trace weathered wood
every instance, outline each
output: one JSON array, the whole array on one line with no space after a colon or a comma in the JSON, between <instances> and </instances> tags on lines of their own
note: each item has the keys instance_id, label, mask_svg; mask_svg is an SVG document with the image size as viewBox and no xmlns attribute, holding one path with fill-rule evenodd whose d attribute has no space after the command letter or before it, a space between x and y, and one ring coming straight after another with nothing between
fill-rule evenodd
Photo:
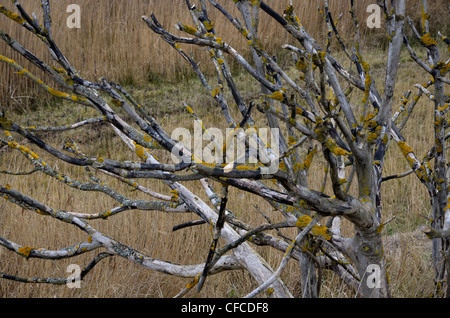
<instances>
[{"instance_id":1,"label":"weathered wood","mask_svg":"<svg viewBox=\"0 0 450 318\"><path fill-rule=\"evenodd\" d=\"M108 252L97 257L85 270L83 276L105 256L119 256L145 268L193 280L177 296L185 296L196 284L199 290L213 278L209 276L222 271L244 269L253 277L259 287L247 295L253 297L265 291L271 297L293 297L280 277L290 258L296 259L300 265L302 297L320 297L321 272L326 268L335 271L360 297L390 297L381 236L383 224L381 189L390 180L414 173L427 188L432 202L432 225L422 230L434 241L433 256L437 285L447 280L450 227L450 211L445 149L448 105L445 89L449 67L441 59L436 41L430 35L426 0L422 1L423 12L422 35L405 15L405 0L377 1L385 14L389 43L384 85L380 87L373 81L371 66L360 51L360 33L354 0L350 2L356 37L352 47L347 47L340 35L326 1L321 12L328 29L325 49L305 30L291 3L279 14L263 1L234 1L244 23L234 17L215 1L209 0L209 4L227 19L247 41L252 54L251 61L219 35L208 14L208 3L202 0L200 9L185 1L195 27L174 21L176 27L184 36L169 32L153 15L141 17L149 28L164 39L193 69L205 90L217 104L226 123L233 129L249 128L241 134L245 151L249 153L256 149L256 165L238 164L237 160L212 164L198 159L195 152L172 138L159 122L122 87L103 78L97 83L85 80L69 62L52 38L50 1L42 0L43 25L29 15L17 0L13 2L19 14L14 14L3 6L0 12L42 40L61 69L52 68L9 35L0 30L0 38L12 49L50 77L63 91L58 91L6 56L0 55L0 60L53 96L90 107L98 112L98 116L59 127L32 126L25 128L10 120L5 112L0 112L0 128L6 132L0 143L21 154L35 166L32 171L14 173L21 176L39 172L65 186L82 191L94 191L110 197L118 204L105 211L58 211L1 183L0 196L26 209L71 224L88 235L87 241L53 251L24 247L5 238L0 238L0 245L25 257L49 259L67 258L104 247ZM200 220L179 227L208 224L215 230L211 248L203 255L206 264L178 265L152 258L100 232L89 224L90 219L107 218L132 210L155 210L170 213L195 213ZM53 132L77 129L99 123L111 129L140 161L118 161L83 154L74 142L67 142L61 152L36 133L42 131ZM230 187L261 197L279 212L285 221L276 224L266 217L268 223L252 227L238 219L224 205L230 198L217 196L207 180L218 181L226 190ZM434 102L435 120L435 143L422 162L401 133L421 96ZM298 43L282 46L295 55L296 78L265 50L258 33L260 14L266 14L280 24ZM434 78L423 85L419 85L416 97L408 106L409 91L403 99L400 108L394 110L395 89L399 70L400 53L405 46L412 59ZM81 182L63 174L17 140L18 135L47 155L71 165L84 167L91 182ZM247 103L233 77L226 58L232 58L261 88L259 97ZM410 171L383 178L384 163L391 140L397 144L411 167ZM213 86L195 60L181 48L180 43L207 49L217 77ZM90 170L96 170L152 197L157 200L134 200L93 176ZM314 159L320 154L328 166L322 189L311 189L308 183L309 171ZM286 253L275 272L253 247L251 243L267 246ZM421 61L403 32L406 21L428 54L428 61ZM137 183L139 179L162 180L174 195L159 194ZM213 208L179 182L200 180ZM356 73L347 68L331 54L333 33ZM262 125L277 131L285 124L287 134L272 135L276 140L271 145L255 130ZM151 154L150 149L158 149L180 157L180 163L161 162ZM24 282L64 284L64 279L28 279L0 273L3 278ZM298 227L297 237L291 241L279 231L277 237L263 232L284 227ZM339 223L342 217L354 224L354 234L348 238L341 235ZM234 118L225 93L228 88L242 118ZM353 89L363 92L364 97L355 107L349 103ZM255 109L264 114L268 124L256 122ZM348 191L352 181L357 182L358 192L355 196ZM201 119L185 102L184 106L195 119ZM207 133L216 148L224 146ZM332 191L326 193L325 184L330 178ZM110 98L121 111L107 104ZM262 182L268 179L274 181L275 187ZM324 217L329 218L325 226L318 222ZM219 239L225 244L221 249L217 246ZM428 163L434 159L433 170ZM352 167L348 176L346 166Z\"/></svg>"}]
</instances>

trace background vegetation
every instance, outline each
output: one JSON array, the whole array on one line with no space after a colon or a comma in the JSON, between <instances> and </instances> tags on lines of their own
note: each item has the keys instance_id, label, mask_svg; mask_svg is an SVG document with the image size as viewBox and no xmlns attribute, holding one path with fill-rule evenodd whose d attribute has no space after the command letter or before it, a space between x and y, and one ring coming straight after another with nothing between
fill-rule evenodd
<instances>
[{"instance_id":1,"label":"background vegetation","mask_svg":"<svg viewBox=\"0 0 450 318\"><path fill-rule=\"evenodd\" d=\"M69 60L85 78L94 81L103 76L127 86L152 115L160 119L168 133L177 127L193 128L193 121L183 107L183 101L191 105L207 126L220 128L224 125L214 116L216 105L181 58L142 22L141 15L154 12L162 25L172 26L179 21L190 24L190 18L183 0L150 0L76 1L82 8L82 29L68 29L65 24L67 5L75 1L51 1L52 7L55 39ZM385 249L393 297L428 297L433 289L430 242L416 229L426 221L430 207L425 189L413 174L405 178L391 181L383 190L383 220L397 217L385 227ZM120 214L108 220L91 221L99 230L154 257L182 264L203 263L210 243L211 234L208 226L189 228L172 234L173 226L195 218L191 215L173 215L160 212L133 212ZM118 258L112 258L103 262L88 275L80 289L43 285L26 285L0 279L0 297L173 297L189 281L145 270ZM66 104L36 91L36 87L16 74L5 65L0 65L0 103L11 116L18 116L22 125L54 125L72 123L92 116L92 111L84 107ZM0 204L0 235L27 246L43 247L50 249L69 245L81 239L79 233L50 219L37 216L2 200ZM54 180L44 179L37 175L22 177L0 175L2 182L56 208L81 212L100 212L113 204L108 198L88 193L79 193L61 186ZM59 147L66 138L74 138L86 153L122 160L130 158L128 149L115 147L121 143L106 126L100 125L83 130L53 134L53 144ZM28 260L0 248L0 268L3 272L26 277L67 277L66 266L74 262L83 266L87 264L91 255L83 255L74 259L57 261ZM208 297L240 297L256 287L250 276L240 270L226 274L220 274L208 280L200 295L193 293L189 296ZM433 139L433 106L422 98L404 134L417 154L424 155ZM233 190L228 208L250 225L265 222L256 207L276 221L277 215L267 203L255 196ZM381 81L385 73L385 32L361 27L365 59L371 64L375 79ZM292 63L288 54L280 50L280 45L293 42L278 25L262 15L261 38L267 49L278 55L288 69ZM296 11L308 31L324 43L326 30L318 12L320 1L293 0ZM396 95L399 106L402 94L416 84L429 80L404 51L402 56ZM1 16L0 27L40 57L49 56L39 41L30 41L22 30ZM239 34L218 14L211 9L210 14L224 40L243 52L249 53ZM446 0L430 1L434 33L450 34ZM0 150L0 170L19 171L31 170L30 164L16 152L5 148ZM349 18L349 1L329 1L335 17L343 13L339 26L348 41L353 39L353 25ZM350 293L334 274L325 273L321 297L352 297ZM410 170L397 147L390 147L385 166L385 175ZM298 264L293 261L283 277L294 295L300 296ZM249 101L257 96L259 87L236 68L235 75L240 86L245 88L245 99ZM66 166L38 152L44 159L75 179L87 180L85 170ZM324 167L317 161L312 167L311 175L317 176L311 187L320 189ZM261 247L261 252L275 268L283 254ZM0 53L17 61L28 68L28 64L1 42ZM193 47L191 53L206 71L209 67L205 53ZM136 198L145 196L118 182L110 181L112 186ZM419 1L408 1L408 13L418 21L420 14ZM367 18L366 6L375 1L359 0L357 4L361 23ZM142 184L158 192L168 194L169 189L156 181ZM39 1L21 0L25 8L39 13ZM266 0L279 12L283 11L286 1ZM204 193L199 183L191 182L186 185L196 193ZM232 1L218 1L232 11ZM362 98L355 93L353 102L358 103Z\"/></svg>"},{"instance_id":2,"label":"background vegetation","mask_svg":"<svg viewBox=\"0 0 450 318\"><path fill-rule=\"evenodd\" d=\"M102 0L98 1L80 0L59 0L51 2L54 26L53 37L67 57L86 79L95 81L100 77L106 77L110 80L132 85L143 85L167 82L179 83L193 75L186 63L143 23L141 16L154 12L161 24L176 32L174 25L179 21L189 24L191 20L184 0ZM2 77L0 84L0 101L3 106L19 111L35 103L34 94L35 86L15 75L7 65L0 64L0 73ZM326 27L318 12L318 8L323 6L321 0L293 0L296 11L307 31L321 42L325 43ZM261 13L260 35L266 49L274 54L280 53L280 45L294 41L275 21ZM30 39L23 28L2 16L0 20L0 28L12 36L40 58L49 57L48 51L37 38ZM245 53L249 51L243 38L225 18L215 10L210 10L211 19L216 22L218 33L234 47ZM351 1L329 0L330 8L336 18L343 14L338 26L343 38L350 42L353 41L353 23L349 13ZM429 2L433 33L447 29L449 25L448 0L435 0ZM375 49L383 49L387 40L383 29L361 28L362 40L368 51ZM66 13L67 6L73 3L80 4L82 17L81 29L70 29L66 27L66 20L70 13ZM407 0L407 14L419 22L421 14L420 2L415 0ZM356 5L359 21L364 22L368 16L365 8L375 0L357 0ZM27 67L27 62L1 42L0 52ZM30 12L40 13L40 2L32 0L22 0L21 4ZM265 1L279 12L283 12L288 1L278 0ZM240 15L231 0L220 0L219 3L236 16ZM208 67L207 56L194 48L190 53L204 63L202 67Z\"/></svg>"}]
</instances>

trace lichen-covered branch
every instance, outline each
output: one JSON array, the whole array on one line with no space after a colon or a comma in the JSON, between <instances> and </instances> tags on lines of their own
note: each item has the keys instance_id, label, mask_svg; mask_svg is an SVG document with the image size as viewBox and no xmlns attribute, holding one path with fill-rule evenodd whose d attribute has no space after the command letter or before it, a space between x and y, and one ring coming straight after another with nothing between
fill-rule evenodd
<instances>
[{"instance_id":1,"label":"lichen-covered branch","mask_svg":"<svg viewBox=\"0 0 450 318\"><path fill-rule=\"evenodd\" d=\"M242 138L244 163L221 154L221 162L210 163L199 157L195 150L174 139L148 109L125 88L103 77L96 83L83 78L54 41L50 1L42 0L43 24L28 14L18 1L13 1L17 14L0 5L0 12L6 19L23 27L27 33L40 39L59 67L51 67L8 34L0 30L0 39L58 85L58 90L8 57L0 54L0 60L48 94L64 101L90 107L96 114L75 123L23 126L3 110L0 114L0 128L5 132L0 144L23 155L35 168L28 172L0 171L13 176L39 173L72 190L97 193L114 200L110 208L91 211L62 211L56 210L6 185L0 184L0 196L13 204L76 226L87 234L87 241L53 251L24 247L5 238L0 238L0 245L25 257L53 259L70 257L102 248L106 249L107 254L99 254L85 270L83 276L103 258L114 255L151 270L193 279L176 297L183 297L196 286L198 292L211 280L210 275L227 270L244 269L251 275L259 287L247 295L253 297L264 291L271 297L291 297L292 293L280 276L292 257L299 262L303 297L319 297L323 269L333 270L362 297L390 297L381 237L382 221L381 187L389 180L415 173L432 196L435 220L428 232L431 237L444 239L439 246L448 246L447 238L450 225L446 155L448 99L444 91L449 69L448 62L441 61L437 44L430 34L426 1L423 0L422 36L405 14L405 1L378 1L386 16L387 60L383 86L375 82L373 67L361 48L361 30L356 14L356 2L351 0L349 10L355 32L355 40L349 44L343 39L327 0L319 11L326 25L325 48L307 32L291 3L279 14L267 2L243 0L233 1L241 18L237 18L215 1L200 0L200 8L185 1L194 26L184 21L173 21L180 35L168 31L153 14L142 16L144 23L157 34L192 68L202 85L205 95L217 105L217 111L231 130L220 143L207 125L201 125L202 137L211 143L208 150L225 150L236 135ZM89 224L90 220L112 218L123 212L132 213L136 210L195 214L197 219L173 227L174 232L207 224L214 230L204 264L178 265L153 258L98 231ZM46 137L52 133L86 129L98 124L112 131L127 148L127 160L116 160L85 151L82 144L67 139L61 150ZM422 95L435 104L435 144L421 161L402 133ZM261 212L268 224L248 225L226 208L232 199L228 191L230 187L257 196L268 202L283 219L275 222ZM412 101L410 89L402 98L399 107L394 109L395 94L401 51L403 46L424 71L434 78L419 87ZM287 66L266 50L259 29L262 13L276 21L294 41L281 47L293 54L293 63ZM383 178L384 164L391 139L397 144L412 169ZM217 10L247 43L251 58L233 46L211 18L208 9ZM259 93L249 98L234 78L228 59L232 59L259 87ZM59 162L84 169L89 182L82 182L63 173L57 165L46 162L40 152ZM251 244L270 247L285 254L275 271ZM208 57L214 71L212 80L184 46L199 47ZM421 61L403 32L406 21L420 44L427 50L429 61ZM327 166L321 189L312 189L309 180L313 166L322 163ZM376 288L362 282L370 265L380 267L380 286ZM110 180L118 181L128 189L138 190L156 200L138 200L116 188ZM65 279L25 278L3 274L3 278L24 282L65 284ZM189 186L200 180L210 203L203 201ZM354 231L347 237L342 237L339 223L343 217L350 222ZM347 69L334 52L333 34L350 65ZM201 121L197 108L186 101L181 106L194 120ZM152 186L144 186L144 180L159 180L169 191L154 191ZM264 126L279 133L272 135L272 144L256 129ZM294 241L282 233L282 228L298 228ZM217 195L212 186L212 180L225 190L222 196ZM167 155L158 160L152 150L157 150ZM355 102L352 93L359 90L361 97ZM177 164L170 161L175 153L180 160ZM24 146L17 137L24 138L30 146ZM357 191L350 192L351 183L356 183ZM250 162L250 153L255 153L256 162ZM329 218L324 224L317 223L323 218ZM235 103L238 113L232 112Z\"/></svg>"}]
</instances>

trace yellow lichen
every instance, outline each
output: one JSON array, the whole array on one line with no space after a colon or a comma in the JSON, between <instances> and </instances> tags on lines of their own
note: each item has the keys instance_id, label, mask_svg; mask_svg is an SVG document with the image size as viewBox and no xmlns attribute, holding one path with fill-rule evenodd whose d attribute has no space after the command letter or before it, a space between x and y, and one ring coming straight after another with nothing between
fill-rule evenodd
<instances>
[{"instance_id":1,"label":"yellow lichen","mask_svg":"<svg viewBox=\"0 0 450 318\"><path fill-rule=\"evenodd\" d=\"M325 143L325 144L327 147L334 155L339 156L344 156L349 154L350 153L337 145L336 141L330 138L328 138Z\"/></svg>"},{"instance_id":2,"label":"yellow lichen","mask_svg":"<svg viewBox=\"0 0 450 318\"><path fill-rule=\"evenodd\" d=\"M146 149L141 146L136 144L135 147L135 151L138 156L141 160L145 161L149 158L148 157L146 154Z\"/></svg>"},{"instance_id":3,"label":"yellow lichen","mask_svg":"<svg viewBox=\"0 0 450 318\"><path fill-rule=\"evenodd\" d=\"M33 152L30 151L30 156L35 159L37 159L35 160L39 159L39 156Z\"/></svg>"},{"instance_id":4,"label":"yellow lichen","mask_svg":"<svg viewBox=\"0 0 450 318\"><path fill-rule=\"evenodd\" d=\"M325 51L321 51L319 54L320 57L323 64L325 62L326 54L326 52Z\"/></svg>"},{"instance_id":5,"label":"yellow lichen","mask_svg":"<svg viewBox=\"0 0 450 318\"><path fill-rule=\"evenodd\" d=\"M292 126L296 126L297 124L296 120L294 119L296 118L289 117L289 122Z\"/></svg>"},{"instance_id":6,"label":"yellow lichen","mask_svg":"<svg viewBox=\"0 0 450 318\"><path fill-rule=\"evenodd\" d=\"M370 123L369 122L373 121L373 119L376 115L373 113L371 112L367 114L366 117L362 120L366 123Z\"/></svg>"},{"instance_id":7,"label":"yellow lichen","mask_svg":"<svg viewBox=\"0 0 450 318\"><path fill-rule=\"evenodd\" d=\"M199 278L200 277L196 276L193 281L192 281L186 285L187 290L188 289L191 289L193 287L198 283L199 279Z\"/></svg>"},{"instance_id":8,"label":"yellow lichen","mask_svg":"<svg viewBox=\"0 0 450 318\"><path fill-rule=\"evenodd\" d=\"M331 240L331 237L328 232L328 228L325 226L320 226L316 225L312 228L311 233L311 234L315 236L319 236L319 235L323 237L323 238L327 240Z\"/></svg>"},{"instance_id":9,"label":"yellow lichen","mask_svg":"<svg viewBox=\"0 0 450 318\"><path fill-rule=\"evenodd\" d=\"M8 64L13 65L17 65L17 63L13 60L6 57L2 55L0 55L0 61L2 61Z\"/></svg>"},{"instance_id":10,"label":"yellow lichen","mask_svg":"<svg viewBox=\"0 0 450 318\"><path fill-rule=\"evenodd\" d=\"M173 202L177 202L178 200L178 191L176 190L171 190L173 191L169 191L172 193L171 200Z\"/></svg>"},{"instance_id":11,"label":"yellow lichen","mask_svg":"<svg viewBox=\"0 0 450 318\"><path fill-rule=\"evenodd\" d=\"M431 37L430 33L427 33L421 37L421 40L426 47L428 47L432 45L436 45L438 43Z\"/></svg>"},{"instance_id":12,"label":"yellow lichen","mask_svg":"<svg viewBox=\"0 0 450 318\"><path fill-rule=\"evenodd\" d=\"M0 13L4 14L5 15L12 20L20 24L26 23L25 22L25 20L21 17L15 13L6 9L3 5L0 5Z\"/></svg>"},{"instance_id":13,"label":"yellow lichen","mask_svg":"<svg viewBox=\"0 0 450 318\"><path fill-rule=\"evenodd\" d=\"M372 83L372 79L370 75L368 74L366 74L365 85L365 95L363 99L363 100L364 105L367 101L370 93L370 87Z\"/></svg>"},{"instance_id":14,"label":"yellow lichen","mask_svg":"<svg viewBox=\"0 0 450 318\"><path fill-rule=\"evenodd\" d=\"M257 167L241 166L237 166L236 169L239 170L256 170L259 168Z\"/></svg>"},{"instance_id":15,"label":"yellow lichen","mask_svg":"<svg viewBox=\"0 0 450 318\"><path fill-rule=\"evenodd\" d=\"M449 106L448 102L447 104L446 104L443 106L439 106L437 110L440 112L442 112L446 111Z\"/></svg>"},{"instance_id":16,"label":"yellow lichen","mask_svg":"<svg viewBox=\"0 0 450 318\"><path fill-rule=\"evenodd\" d=\"M8 142L8 146L11 148L15 148L14 149L18 147L18 143L14 141L12 142Z\"/></svg>"},{"instance_id":17,"label":"yellow lichen","mask_svg":"<svg viewBox=\"0 0 450 318\"><path fill-rule=\"evenodd\" d=\"M305 227L309 224L312 219L312 218L306 215L303 215L297 219L296 226L299 227Z\"/></svg>"},{"instance_id":18,"label":"yellow lichen","mask_svg":"<svg viewBox=\"0 0 450 318\"><path fill-rule=\"evenodd\" d=\"M284 13L287 15L291 15L294 10L294 7L292 5L288 5L285 9Z\"/></svg>"},{"instance_id":19,"label":"yellow lichen","mask_svg":"<svg viewBox=\"0 0 450 318\"><path fill-rule=\"evenodd\" d=\"M18 250L18 251L22 256L29 257L29 256L31 252L34 248L32 247L20 247Z\"/></svg>"},{"instance_id":20,"label":"yellow lichen","mask_svg":"<svg viewBox=\"0 0 450 318\"><path fill-rule=\"evenodd\" d=\"M186 106L186 110L191 114L195 114L194 113L193 109L189 106Z\"/></svg>"},{"instance_id":21,"label":"yellow lichen","mask_svg":"<svg viewBox=\"0 0 450 318\"><path fill-rule=\"evenodd\" d=\"M213 96L214 98L218 95L220 91L220 87L216 87L213 91L211 91L212 98Z\"/></svg>"},{"instance_id":22,"label":"yellow lichen","mask_svg":"<svg viewBox=\"0 0 450 318\"><path fill-rule=\"evenodd\" d=\"M331 237L328 232L328 228L326 226L314 225L312 229L311 230L311 234L315 236L323 236L326 240L330 240L332 238ZM303 215L297 219L296 226L301 228L306 226L311 222L312 218L306 215Z\"/></svg>"},{"instance_id":23,"label":"yellow lichen","mask_svg":"<svg viewBox=\"0 0 450 318\"><path fill-rule=\"evenodd\" d=\"M308 64L307 64L302 60L300 58L296 64L296 66L299 70L303 71L307 69L308 69Z\"/></svg>"},{"instance_id":24,"label":"yellow lichen","mask_svg":"<svg viewBox=\"0 0 450 318\"><path fill-rule=\"evenodd\" d=\"M426 32L426 22L428 21L429 17L429 16L426 12L424 7L422 4L422 20L421 18L422 26L422 31L425 32Z\"/></svg>"},{"instance_id":25,"label":"yellow lichen","mask_svg":"<svg viewBox=\"0 0 450 318\"><path fill-rule=\"evenodd\" d=\"M195 34L199 31L197 29L191 26L183 24L184 31L187 33L191 34Z\"/></svg>"},{"instance_id":26,"label":"yellow lichen","mask_svg":"<svg viewBox=\"0 0 450 318\"><path fill-rule=\"evenodd\" d=\"M384 227L384 224L382 224L378 226L377 229L377 234L380 234L382 231Z\"/></svg>"},{"instance_id":27,"label":"yellow lichen","mask_svg":"<svg viewBox=\"0 0 450 318\"><path fill-rule=\"evenodd\" d=\"M361 65L365 72L365 94L363 98L363 101L364 105L367 101L370 93L370 87L372 83L372 79L370 75L370 63L369 65L366 61L365 63L360 57L359 61L360 60Z\"/></svg>"},{"instance_id":28,"label":"yellow lichen","mask_svg":"<svg viewBox=\"0 0 450 318\"><path fill-rule=\"evenodd\" d=\"M308 170L310 168L312 161L314 157L317 152L317 149L315 149L309 153L308 154L305 160L302 165L302 169L304 170Z\"/></svg>"},{"instance_id":29,"label":"yellow lichen","mask_svg":"<svg viewBox=\"0 0 450 318\"><path fill-rule=\"evenodd\" d=\"M408 146L406 142L400 141L399 140L398 144L401 150L405 157L409 154L414 152L413 151L412 148Z\"/></svg>"},{"instance_id":30,"label":"yellow lichen","mask_svg":"<svg viewBox=\"0 0 450 318\"><path fill-rule=\"evenodd\" d=\"M56 97L63 98L69 98L70 95L66 93L58 91L50 87L48 87L48 90L50 94Z\"/></svg>"},{"instance_id":31,"label":"yellow lichen","mask_svg":"<svg viewBox=\"0 0 450 318\"><path fill-rule=\"evenodd\" d=\"M371 143L377 139L378 137L379 136L375 133L369 133L367 137L367 141L370 143Z\"/></svg>"},{"instance_id":32,"label":"yellow lichen","mask_svg":"<svg viewBox=\"0 0 450 318\"><path fill-rule=\"evenodd\" d=\"M289 136L288 139L288 145L291 146L296 143L296 139L292 136Z\"/></svg>"},{"instance_id":33,"label":"yellow lichen","mask_svg":"<svg viewBox=\"0 0 450 318\"><path fill-rule=\"evenodd\" d=\"M207 31L211 31L214 27L214 24L216 23L212 22L204 21L203 24L205 27Z\"/></svg>"},{"instance_id":34,"label":"yellow lichen","mask_svg":"<svg viewBox=\"0 0 450 318\"><path fill-rule=\"evenodd\" d=\"M450 62L448 62L448 63L442 66L441 65L440 72L441 76L445 76L448 71L449 73L450 67ZM444 64L443 61L442 64Z\"/></svg>"},{"instance_id":35,"label":"yellow lichen","mask_svg":"<svg viewBox=\"0 0 450 318\"><path fill-rule=\"evenodd\" d=\"M146 134L145 133L143 137L144 141L148 142L152 142L153 138Z\"/></svg>"},{"instance_id":36,"label":"yellow lichen","mask_svg":"<svg viewBox=\"0 0 450 318\"><path fill-rule=\"evenodd\" d=\"M274 99L281 101L284 101L284 95L282 91L276 91L271 95L268 97Z\"/></svg>"}]
</instances>

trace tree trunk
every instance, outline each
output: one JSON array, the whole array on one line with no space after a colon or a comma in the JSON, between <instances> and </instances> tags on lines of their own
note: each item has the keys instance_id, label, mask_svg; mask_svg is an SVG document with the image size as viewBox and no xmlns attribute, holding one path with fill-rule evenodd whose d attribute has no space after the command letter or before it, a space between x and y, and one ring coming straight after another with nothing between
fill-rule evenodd
<instances>
[{"instance_id":1,"label":"tree trunk","mask_svg":"<svg viewBox=\"0 0 450 318\"><path fill-rule=\"evenodd\" d=\"M381 236L378 232L377 227L373 227L365 231L358 231L353 239L354 261L361 280L360 285L360 291L363 298L383 298L390 297L387 272L385 266Z\"/></svg>"},{"instance_id":2,"label":"tree trunk","mask_svg":"<svg viewBox=\"0 0 450 318\"><path fill-rule=\"evenodd\" d=\"M355 266L360 278L360 284L358 291L362 298L386 298L391 297L389 289L388 277L385 265L381 235L381 231L383 226L378 220L376 213L376 208L374 203L366 203L359 213L365 214L366 218L355 224L355 235L351 240L347 249L349 257Z\"/></svg>"},{"instance_id":3,"label":"tree trunk","mask_svg":"<svg viewBox=\"0 0 450 318\"><path fill-rule=\"evenodd\" d=\"M318 290L318 282L316 268L315 264L312 260L310 256L305 253L301 253L299 264L301 273L301 288L302 298L315 298L319 297Z\"/></svg>"},{"instance_id":4,"label":"tree trunk","mask_svg":"<svg viewBox=\"0 0 450 318\"><path fill-rule=\"evenodd\" d=\"M448 290L449 290L449 285L447 282L448 271L449 265L448 259L449 249L449 242L448 238L443 238L440 237L432 239L432 261L433 267L435 271L435 296L441 296L450 297ZM444 227L444 212L441 207L440 201L440 197L437 195L432 195L432 222L431 227L437 231L442 231Z\"/></svg>"}]
</instances>

